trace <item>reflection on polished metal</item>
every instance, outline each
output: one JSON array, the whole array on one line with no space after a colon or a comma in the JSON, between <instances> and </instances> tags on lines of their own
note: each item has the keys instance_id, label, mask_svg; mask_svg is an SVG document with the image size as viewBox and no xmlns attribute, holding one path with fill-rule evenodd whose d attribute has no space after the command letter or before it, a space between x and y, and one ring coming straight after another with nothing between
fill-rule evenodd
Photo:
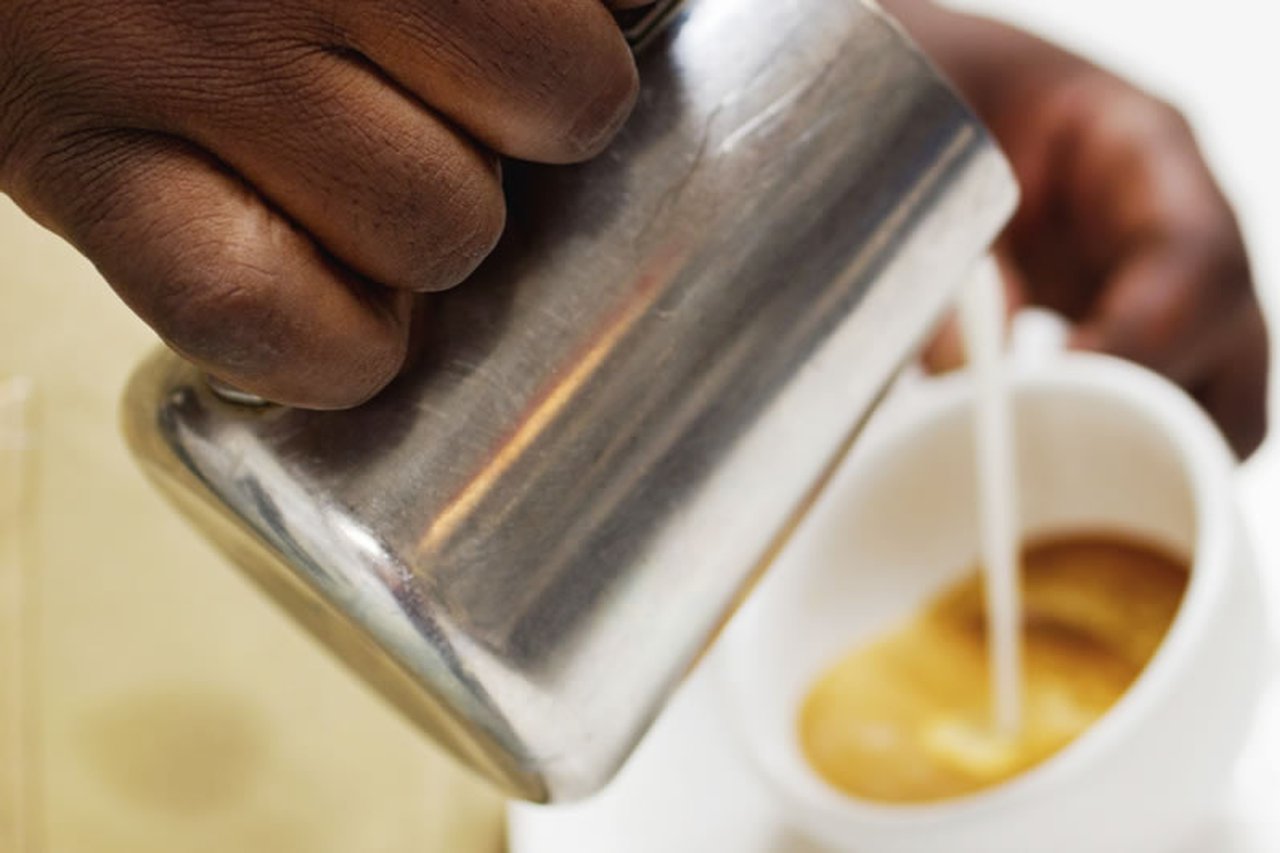
<instances>
[{"instance_id":1,"label":"reflection on polished metal","mask_svg":"<svg viewBox=\"0 0 1280 853\"><path fill-rule=\"evenodd\" d=\"M629 44L636 50L644 49L651 40L667 27L683 5L685 0L660 0L642 7L619 11L615 15Z\"/></svg>"},{"instance_id":2,"label":"reflection on polished metal","mask_svg":"<svg viewBox=\"0 0 1280 853\"><path fill-rule=\"evenodd\" d=\"M584 166L510 171L511 229L474 280L425 304L425 347L397 385L357 410L335 414L234 405L213 394L195 370L169 354L158 355L140 369L126 397L126 432L150 475L271 594L442 744L515 795L537 800L567 799L594 791L612 776L825 482L882 389L926 331L1013 208L1016 190L1005 163L973 118L878 10L851 0L702 0L691 3L641 60L642 92L634 118L607 154Z\"/></svg>"}]
</instances>

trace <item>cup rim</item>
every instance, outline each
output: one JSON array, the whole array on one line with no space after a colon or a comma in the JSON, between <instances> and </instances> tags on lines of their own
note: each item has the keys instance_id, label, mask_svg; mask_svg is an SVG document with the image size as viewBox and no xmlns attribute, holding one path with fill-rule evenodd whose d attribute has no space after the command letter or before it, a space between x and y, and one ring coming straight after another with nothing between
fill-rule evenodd
<instances>
[{"instance_id":1,"label":"cup rim","mask_svg":"<svg viewBox=\"0 0 1280 853\"><path fill-rule=\"evenodd\" d=\"M1178 387L1148 370L1110 356L1086 353L1065 353L1031 369L1013 369L1009 377L1015 395L1052 389L1090 395L1141 410L1148 419L1163 426L1192 495L1196 534L1189 557L1190 577L1173 622L1150 661L1134 682L1095 724L1058 752L1028 770L995 786L954 798L921 803L880 803L849 796L824 781L794 749L780 752L794 758L781 767L760 748L759 737L768 735L737 711L735 689L726 666L720 666L720 692L723 703L760 774L782 794L832 818L885 828L962 820L1003 809L1032 797L1055 780L1101 759L1142 719L1156 713L1225 593L1233 538L1231 474L1234 459L1223 437L1199 406ZM971 394L971 384L963 373L926 380L927 390L897 404L866 436L868 459L901 452L921 430L965 405ZM735 656L733 637L727 637L725 658Z\"/></svg>"}]
</instances>

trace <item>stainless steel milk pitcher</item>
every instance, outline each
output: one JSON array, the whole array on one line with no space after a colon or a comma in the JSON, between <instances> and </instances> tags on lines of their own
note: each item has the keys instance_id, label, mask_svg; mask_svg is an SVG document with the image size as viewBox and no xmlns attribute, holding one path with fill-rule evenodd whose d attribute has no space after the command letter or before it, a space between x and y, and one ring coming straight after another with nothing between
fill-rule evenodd
<instances>
[{"instance_id":1,"label":"stainless steel milk pitcher","mask_svg":"<svg viewBox=\"0 0 1280 853\"><path fill-rule=\"evenodd\" d=\"M264 588L441 744L514 795L544 802L588 795L611 778L840 461L884 386L920 341L1011 212L1017 192L1006 164L979 123L879 9L853 0L699 0L685 7L641 57L642 94L631 122L606 154L583 166L515 170L510 233L476 276L453 292L429 296L425 349L397 384L356 411L328 413L238 405L217 396L197 370L166 353L140 368L126 396L126 433L151 478Z\"/></svg>"}]
</instances>

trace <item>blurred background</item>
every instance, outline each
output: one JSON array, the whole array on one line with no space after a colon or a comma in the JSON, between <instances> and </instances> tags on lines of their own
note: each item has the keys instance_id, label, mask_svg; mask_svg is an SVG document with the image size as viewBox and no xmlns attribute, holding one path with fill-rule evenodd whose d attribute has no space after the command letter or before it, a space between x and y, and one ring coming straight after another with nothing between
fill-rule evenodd
<instances>
[{"instance_id":1,"label":"blurred background","mask_svg":"<svg viewBox=\"0 0 1280 853\"><path fill-rule=\"evenodd\" d=\"M154 494L127 456L116 423L116 405L127 376L154 338L114 297L88 263L0 198L0 791L0 850L65 853L226 853L384 853L501 850L501 804L456 771L252 590ZM1007 0L969 0L952 4L1018 23L1110 66L1181 106L1197 127L1204 149L1241 216L1268 314L1275 318L1280 285L1280 123L1271 86L1280 74L1269 5L1255 0L1078 0L1059 4ZM1241 473L1241 494L1266 567L1277 566L1280 463L1274 437ZM1280 774L1280 744L1264 737L1248 772ZM1280 717L1274 695L1268 717Z\"/></svg>"}]
</instances>

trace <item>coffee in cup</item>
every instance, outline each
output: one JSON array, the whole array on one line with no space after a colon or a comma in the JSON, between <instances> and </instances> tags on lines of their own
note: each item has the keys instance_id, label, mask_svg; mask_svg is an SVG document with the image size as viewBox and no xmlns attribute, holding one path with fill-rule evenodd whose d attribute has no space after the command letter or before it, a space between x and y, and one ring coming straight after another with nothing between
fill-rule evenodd
<instances>
[{"instance_id":1,"label":"coffee in cup","mask_svg":"<svg viewBox=\"0 0 1280 853\"><path fill-rule=\"evenodd\" d=\"M817 679L798 712L797 729L805 758L828 783L845 793L866 800L890 803L923 803L974 793L1016 776L1057 753L1096 722L1124 694L1156 652L1178 610L1189 578L1187 562L1154 545L1117 536L1083 534L1035 540L1024 549L1021 563L1022 721L1016 732L1002 732L993 722L985 599L980 572L950 587L908 622L840 658Z\"/></svg>"},{"instance_id":2,"label":"coffee in cup","mask_svg":"<svg viewBox=\"0 0 1280 853\"><path fill-rule=\"evenodd\" d=\"M715 661L724 719L797 831L833 850L891 853L1165 853L1182 845L1209 820L1227 793L1269 663L1269 636L1258 567L1232 494L1234 462L1222 437L1195 402L1166 380L1134 365L1094 354L1047 354L1014 370L1012 399L1016 418L1020 541L1030 545L1088 535L1186 557L1186 584L1171 625L1134 682L1080 735L1033 767L971 794L921 802L883 802L844 793L816 772L797 734L797 719L815 684L852 648L864 648L928 611L941 592L961 582L979 552L971 408L973 387L966 376L950 376L906 386L873 423L759 588L725 632ZM977 676L971 689L985 700L988 684Z\"/></svg>"}]
</instances>

